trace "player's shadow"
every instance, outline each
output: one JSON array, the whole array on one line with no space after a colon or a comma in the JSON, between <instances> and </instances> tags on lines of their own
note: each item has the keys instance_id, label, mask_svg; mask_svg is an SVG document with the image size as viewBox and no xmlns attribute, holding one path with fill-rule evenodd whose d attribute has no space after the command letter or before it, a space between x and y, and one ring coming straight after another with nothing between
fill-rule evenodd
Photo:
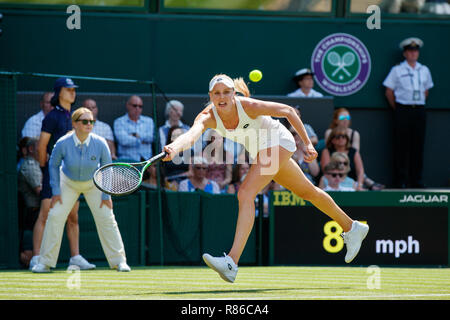
<instances>
[{"instance_id":1,"label":"player's shadow","mask_svg":"<svg viewBox=\"0 0 450 320\"><path fill-rule=\"evenodd\" d=\"M244 293L264 293L278 291L300 291L309 290L307 291L314 290L346 290L353 289L350 287L304 287L300 288L271 288L263 289L265 288L255 289L241 289L219 290L208 290L182 291L178 291L162 292L154 293L156 292L137 294L137 295L160 294L174 295L195 294L203 294L208 295L226 293L224 294L237 293L235 294Z\"/></svg>"}]
</instances>

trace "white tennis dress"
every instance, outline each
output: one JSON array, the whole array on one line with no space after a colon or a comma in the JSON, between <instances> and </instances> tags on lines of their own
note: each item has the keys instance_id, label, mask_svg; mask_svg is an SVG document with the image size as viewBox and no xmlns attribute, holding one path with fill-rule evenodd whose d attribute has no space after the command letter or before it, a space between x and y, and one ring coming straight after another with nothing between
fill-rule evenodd
<instances>
[{"instance_id":1,"label":"white tennis dress","mask_svg":"<svg viewBox=\"0 0 450 320\"><path fill-rule=\"evenodd\" d=\"M238 143L242 144L249 153L251 158L255 159L259 151L268 148L279 145L289 151L294 153L296 150L296 144L294 138L287 128L277 120L276 120L269 116L259 116L255 119L250 118L245 112L237 96L235 99L238 113L239 121L238 125L235 129L231 130L226 129L219 115L215 106L213 104L212 108L216 121L216 126L215 130L222 136Z\"/></svg>"}]
</instances>

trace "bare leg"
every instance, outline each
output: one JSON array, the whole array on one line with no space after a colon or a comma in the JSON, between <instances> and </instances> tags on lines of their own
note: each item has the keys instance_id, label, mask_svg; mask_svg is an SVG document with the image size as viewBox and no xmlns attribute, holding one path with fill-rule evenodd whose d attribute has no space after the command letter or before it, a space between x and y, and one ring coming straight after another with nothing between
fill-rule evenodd
<instances>
[{"instance_id":1,"label":"bare leg","mask_svg":"<svg viewBox=\"0 0 450 320\"><path fill-rule=\"evenodd\" d=\"M40 254L40 250L42 239L43 234L46 222L48 217L48 213L50 208L51 199L42 199L41 202L40 211L37 219L33 228L33 256L37 256Z\"/></svg>"},{"instance_id":2,"label":"bare leg","mask_svg":"<svg viewBox=\"0 0 450 320\"><path fill-rule=\"evenodd\" d=\"M269 149L265 152L261 151L258 155L257 163L252 164L244 180L239 188L238 194L239 208L239 213L237 222L235 235L232 247L228 254L233 260L237 264L243 251L254 224L255 216L255 210L254 201L258 193L271 181L278 170L282 165L288 161L292 153L281 147L277 146ZM279 167L270 174L271 170L266 169L276 163Z\"/></svg>"},{"instance_id":3,"label":"bare leg","mask_svg":"<svg viewBox=\"0 0 450 320\"><path fill-rule=\"evenodd\" d=\"M342 227L344 232L348 232L351 228L353 221L334 201L326 192L315 186L305 177L300 167L296 164L294 160L290 159L279 171L274 178L275 181L291 191L298 196L312 203L316 207L338 223Z\"/></svg>"},{"instance_id":4,"label":"bare leg","mask_svg":"<svg viewBox=\"0 0 450 320\"><path fill-rule=\"evenodd\" d=\"M66 225L67 228L66 231L69 243L69 245L71 253L71 257L73 257L79 255L79 228L78 217L79 201L77 201L73 207L68 217Z\"/></svg>"}]
</instances>

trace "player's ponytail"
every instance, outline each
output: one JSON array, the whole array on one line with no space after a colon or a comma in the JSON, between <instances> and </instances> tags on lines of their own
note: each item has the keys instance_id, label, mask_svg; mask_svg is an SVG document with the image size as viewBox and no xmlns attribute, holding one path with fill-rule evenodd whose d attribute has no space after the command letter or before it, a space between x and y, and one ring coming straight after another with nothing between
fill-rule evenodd
<instances>
[{"instance_id":1,"label":"player's ponytail","mask_svg":"<svg viewBox=\"0 0 450 320\"><path fill-rule=\"evenodd\" d=\"M240 93L246 97L250 97L250 92L248 87L242 77L240 77L233 80L236 92L238 92Z\"/></svg>"}]
</instances>

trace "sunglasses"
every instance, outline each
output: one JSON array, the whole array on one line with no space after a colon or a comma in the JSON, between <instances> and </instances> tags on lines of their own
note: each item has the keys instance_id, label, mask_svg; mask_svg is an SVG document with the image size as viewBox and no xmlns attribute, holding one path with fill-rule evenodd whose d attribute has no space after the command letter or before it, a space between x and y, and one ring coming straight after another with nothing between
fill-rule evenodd
<instances>
[{"instance_id":1,"label":"sunglasses","mask_svg":"<svg viewBox=\"0 0 450 320\"><path fill-rule=\"evenodd\" d=\"M208 167L204 167L194 166L194 169L201 170L208 170Z\"/></svg>"},{"instance_id":2,"label":"sunglasses","mask_svg":"<svg viewBox=\"0 0 450 320\"><path fill-rule=\"evenodd\" d=\"M333 138L339 139L342 138L347 138L347 135L335 135Z\"/></svg>"},{"instance_id":3,"label":"sunglasses","mask_svg":"<svg viewBox=\"0 0 450 320\"><path fill-rule=\"evenodd\" d=\"M327 173L330 175L334 178L338 177L340 178L344 177L345 174L341 173Z\"/></svg>"},{"instance_id":4,"label":"sunglasses","mask_svg":"<svg viewBox=\"0 0 450 320\"><path fill-rule=\"evenodd\" d=\"M336 162L340 165L348 166L346 165L350 164L346 161L342 162Z\"/></svg>"},{"instance_id":5,"label":"sunglasses","mask_svg":"<svg viewBox=\"0 0 450 320\"><path fill-rule=\"evenodd\" d=\"M75 121L80 122L82 122L83 125L85 125L89 124L94 125L96 121L97 120L89 120L83 119L79 119Z\"/></svg>"},{"instance_id":6,"label":"sunglasses","mask_svg":"<svg viewBox=\"0 0 450 320\"><path fill-rule=\"evenodd\" d=\"M338 118L338 120L350 120L351 118L351 116L349 115L340 115Z\"/></svg>"},{"instance_id":7,"label":"sunglasses","mask_svg":"<svg viewBox=\"0 0 450 320\"><path fill-rule=\"evenodd\" d=\"M129 104L135 108L141 108L142 110L143 106L144 105L137 104Z\"/></svg>"}]
</instances>

